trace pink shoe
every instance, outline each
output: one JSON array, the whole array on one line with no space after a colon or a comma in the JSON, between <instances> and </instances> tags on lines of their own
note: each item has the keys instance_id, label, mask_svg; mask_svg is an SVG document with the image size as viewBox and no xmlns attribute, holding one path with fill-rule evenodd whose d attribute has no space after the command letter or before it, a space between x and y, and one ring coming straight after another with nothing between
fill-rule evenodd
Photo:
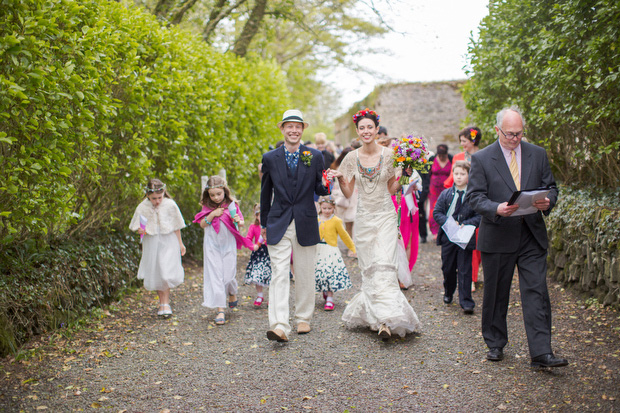
<instances>
[{"instance_id":1,"label":"pink shoe","mask_svg":"<svg viewBox=\"0 0 620 413\"><path fill-rule=\"evenodd\" d=\"M256 298L254 304L255 307L260 307L264 300L264 298L259 296L259 297Z\"/></svg>"},{"instance_id":2,"label":"pink shoe","mask_svg":"<svg viewBox=\"0 0 620 413\"><path fill-rule=\"evenodd\" d=\"M327 301L324 306L324 310L327 311L333 311L334 309L334 303L331 301Z\"/></svg>"}]
</instances>

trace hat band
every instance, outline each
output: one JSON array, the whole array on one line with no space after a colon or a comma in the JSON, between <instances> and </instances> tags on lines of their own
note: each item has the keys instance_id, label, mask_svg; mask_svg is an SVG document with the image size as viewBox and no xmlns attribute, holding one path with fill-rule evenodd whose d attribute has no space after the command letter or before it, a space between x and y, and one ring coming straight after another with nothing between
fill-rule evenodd
<instances>
[{"instance_id":1,"label":"hat band","mask_svg":"<svg viewBox=\"0 0 620 413\"><path fill-rule=\"evenodd\" d=\"M303 119L301 117L297 116L291 116L284 118L282 121L282 123L289 122L298 122L303 123Z\"/></svg>"}]
</instances>

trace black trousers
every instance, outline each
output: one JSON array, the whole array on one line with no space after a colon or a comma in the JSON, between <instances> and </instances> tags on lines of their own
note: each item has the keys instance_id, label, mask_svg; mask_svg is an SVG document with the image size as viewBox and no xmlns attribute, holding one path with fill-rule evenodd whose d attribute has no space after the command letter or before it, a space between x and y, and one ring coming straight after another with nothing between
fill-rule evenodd
<instances>
[{"instance_id":1,"label":"black trousers","mask_svg":"<svg viewBox=\"0 0 620 413\"><path fill-rule=\"evenodd\" d=\"M482 317L482 332L485 342L489 348L496 347L502 348L508 343L508 335L506 318L510 297L510 290L515 267L518 267L519 282L523 316L530 354L531 358L551 352L551 308L546 279L547 269L547 251L540 246L529 229L528 225L523 222L519 249L514 253L489 253L481 252L484 275L484 287Z\"/></svg>"},{"instance_id":2,"label":"black trousers","mask_svg":"<svg viewBox=\"0 0 620 413\"><path fill-rule=\"evenodd\" d=\"M459 299L459 303L462 308L473 308L475 305L471 292L472 276L472 250L464 250L452 242L441 246L442 266L442 270L444 278L444 292L446 296L452 297L458 285Z\"/></svg>"},{"instance_id":3,"label":"black trousers","mask_svg":"<svg viewBox=\"0 0 620 413\"><path fill-rule=\"evenodd\" d=\"M427 228L427 221L428 221L425 208L425 204L428 197L427 193L421 193L418 201L419 213L419 235L422 239L426 239L428 235Z\"/></svg>"}]
</instances>

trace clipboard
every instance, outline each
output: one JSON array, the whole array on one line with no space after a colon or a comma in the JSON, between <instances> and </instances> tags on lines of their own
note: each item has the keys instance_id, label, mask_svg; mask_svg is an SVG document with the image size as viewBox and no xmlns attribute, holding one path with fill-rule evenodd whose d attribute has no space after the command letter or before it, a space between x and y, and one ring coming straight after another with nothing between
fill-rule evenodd
<instances>
[{"instance_id":1,"label":"clipboard","mask_svg":"<svg viewBox=\"0 0 620 413\"><path fill-rule=\"evenodd\" d=\"M534 205L535 201L546 198L549 192L554 188L548 187L530 190L515 191L508 202L508 205L518 204L519 208L510 215L513 217L534 214L539 211Z\"/></svg>"},{"instance_id":2,"label":"clipboard","mask_svg":"<svg viewBox=\"0 0 620 413\"><path fill-rule=\"evenodd\" d=\"M527 195L533 195L540 192L546 191L545 197L551 189L554 189L551 187L538 187L540 188L528 189L522 190L513 192L513 193L507 204L511 205L515 204L517 200L522 194Z\"/></svg>"}]
</instances>

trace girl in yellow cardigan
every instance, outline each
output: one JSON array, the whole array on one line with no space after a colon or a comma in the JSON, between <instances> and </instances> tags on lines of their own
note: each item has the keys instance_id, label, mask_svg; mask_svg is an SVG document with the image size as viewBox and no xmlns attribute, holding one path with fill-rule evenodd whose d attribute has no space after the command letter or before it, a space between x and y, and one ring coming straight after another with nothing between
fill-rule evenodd
<instances>
[{"instance_id":1,"label":"girl in yellow cardigan","mask_svg":"<svg viewBox=\"0 0 620 413\"><path fill-rule=\"evenodd\" d=\"M317 263L315 269L316 291L321 292L326 300L324 310L331 311L334 309L333 292L344 290L352 287L351 281L337 244L339 235L351 252L355 253L355 247L351 238L345 229L342 220L334 215L335 204L331 197L322 197L319 199L320 211L318 219L321 241L317 247Z\"/></svg>"}]
</instances>

